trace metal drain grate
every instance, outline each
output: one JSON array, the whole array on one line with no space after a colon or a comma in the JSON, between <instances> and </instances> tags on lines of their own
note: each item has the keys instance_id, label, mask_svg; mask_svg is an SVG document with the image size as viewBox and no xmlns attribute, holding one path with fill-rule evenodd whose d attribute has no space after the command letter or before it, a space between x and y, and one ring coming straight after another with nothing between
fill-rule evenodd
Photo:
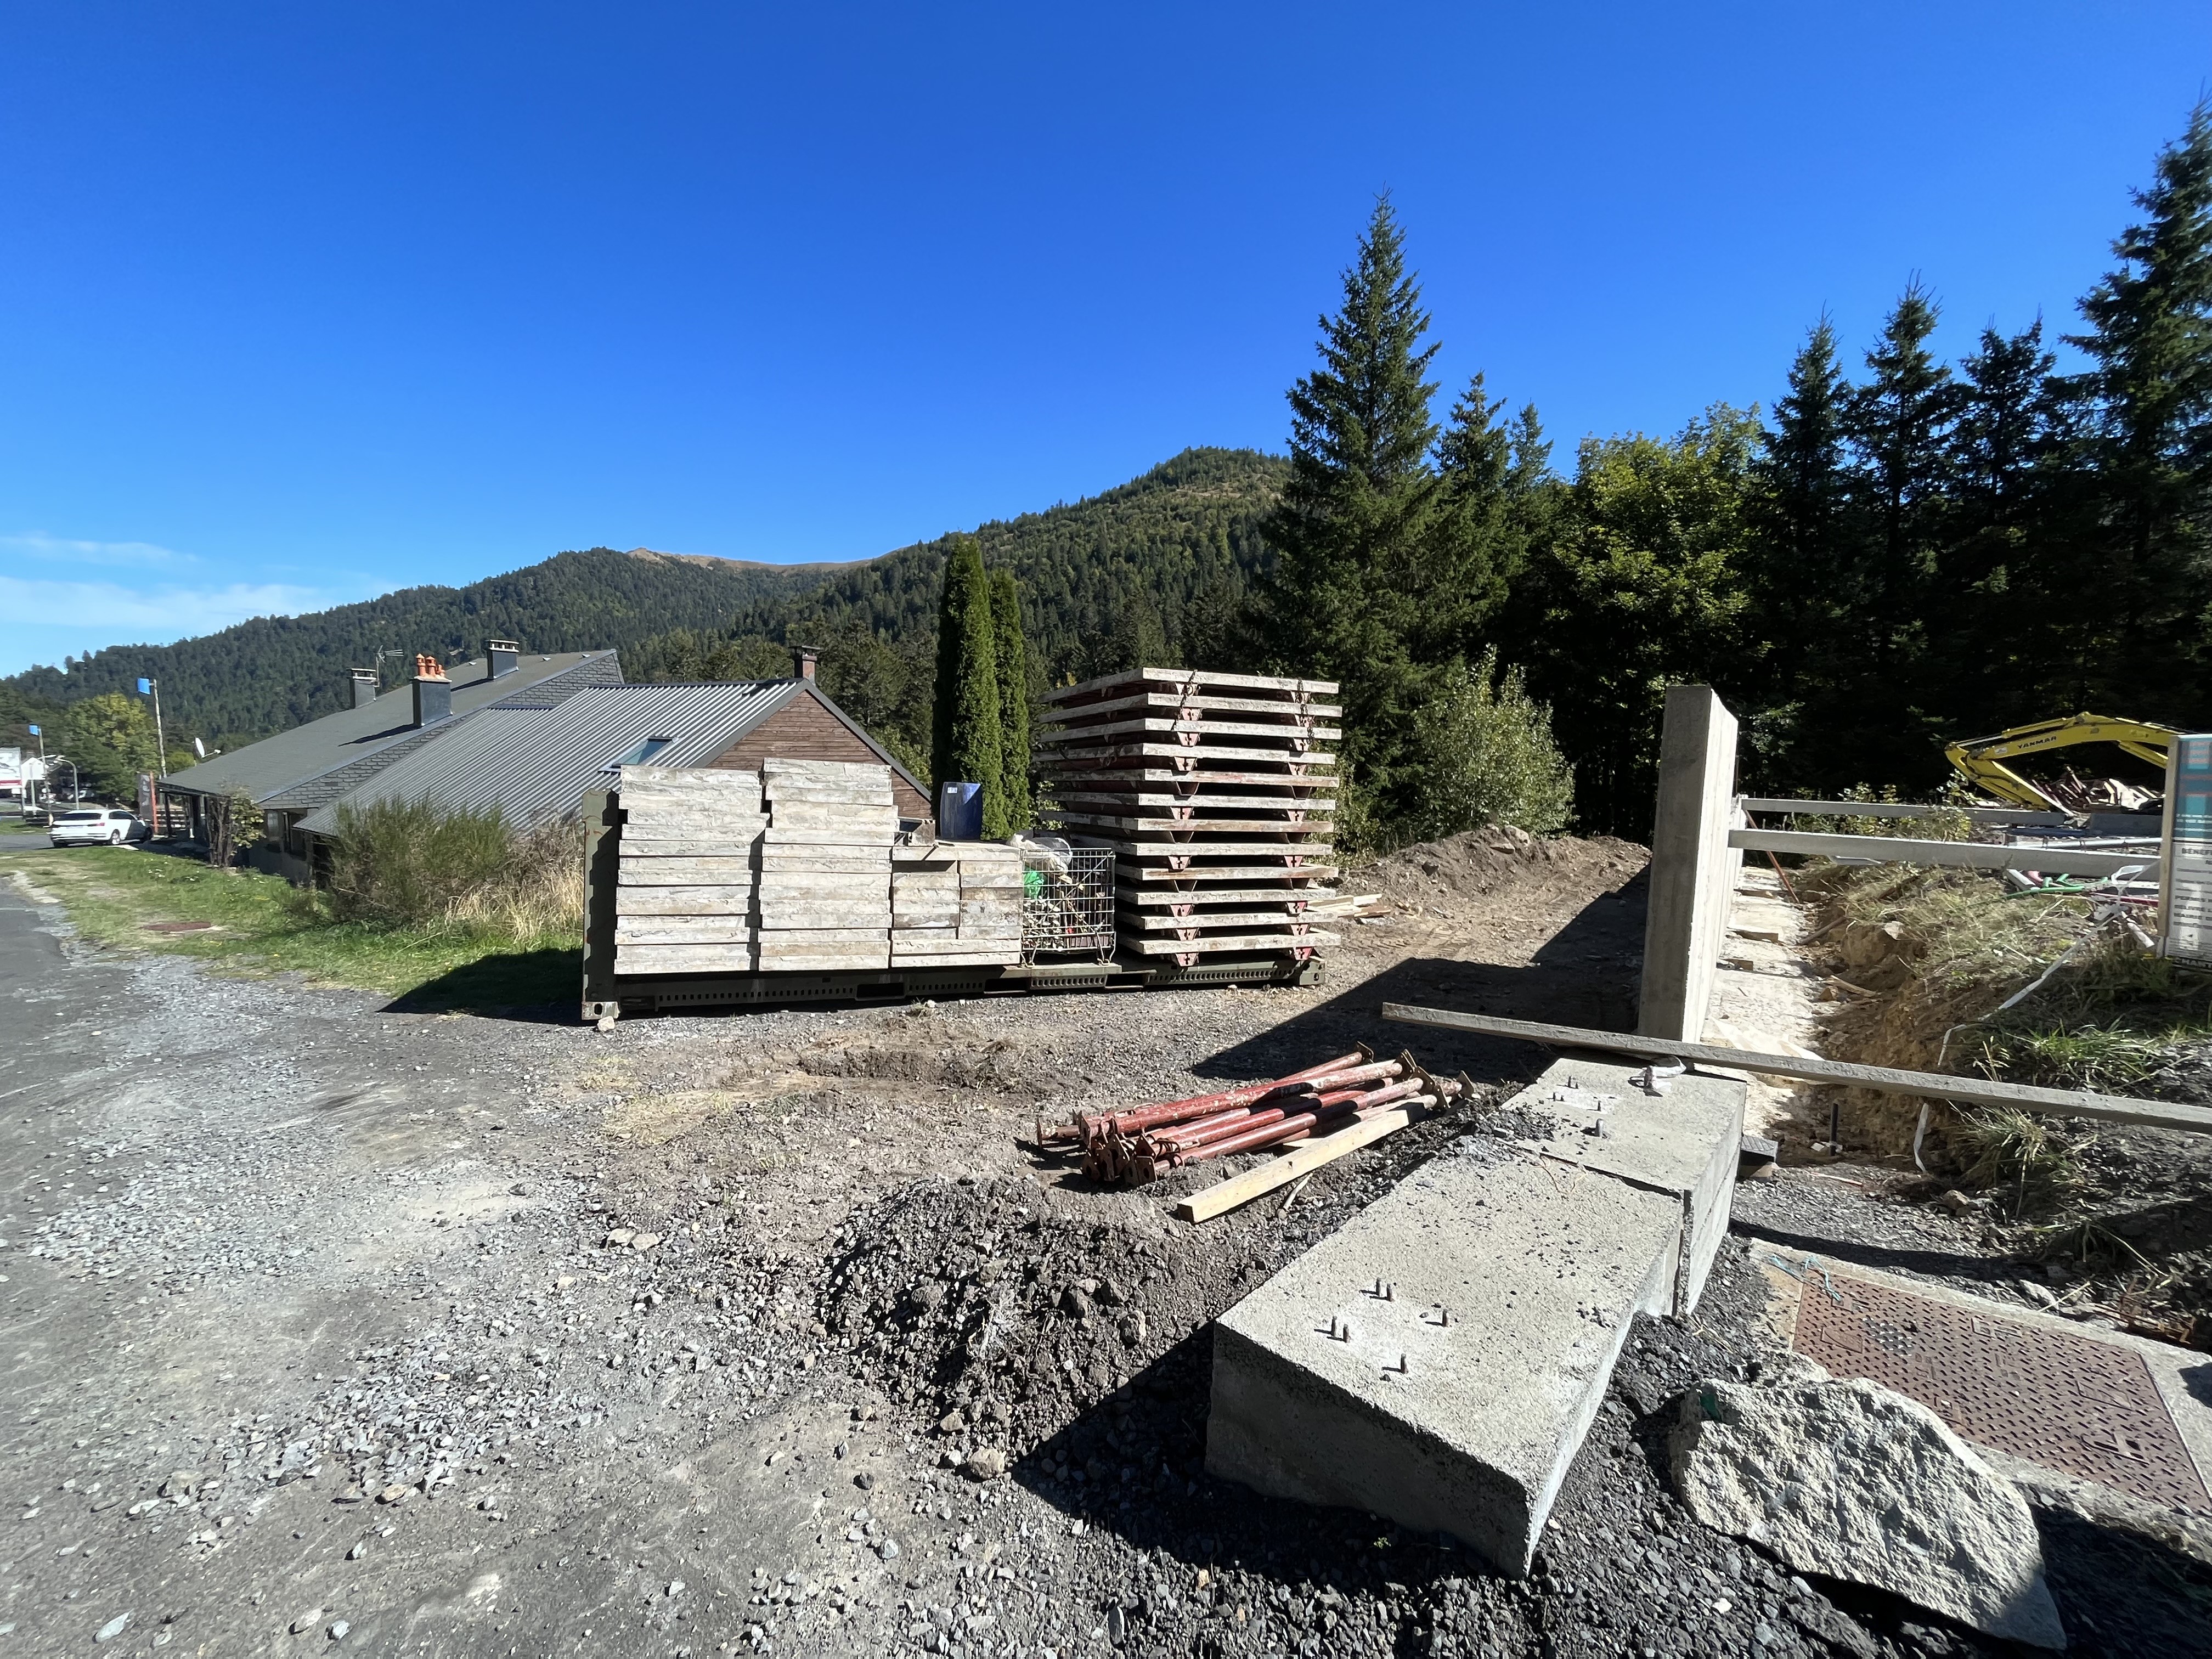
<instances>
[{"instance_id":1,"label":"metal drain grate","mask_svg":"<svg viewBox=\"0 0 2212 1659\"><path fill-rule=\"evenodd\" d=\"M1963 1437L2157 1503L2212 1514L2212 1500L2141 1356L2126 1349L1990 1316L1865 1281L1820 1273L1808 1273L1792 1346L1838 1376L1872 1380L1926 1405Z\"/></svg>"}]
</instances>

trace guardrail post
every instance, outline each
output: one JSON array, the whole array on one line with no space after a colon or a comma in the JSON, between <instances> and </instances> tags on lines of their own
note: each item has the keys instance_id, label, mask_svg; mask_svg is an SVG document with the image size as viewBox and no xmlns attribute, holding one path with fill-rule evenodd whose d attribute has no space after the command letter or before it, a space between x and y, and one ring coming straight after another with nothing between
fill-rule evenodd
<instances>
[{"instance_id":1,"label":"guardrail post","mask_svg":"<svg viewBox=\"0 0 2212 1659\"><path fill-rule=\"evenodd\" d=\"M1733 818L1738 724L1710 687L1678 684L1668 689L1664 708L1638 1030L1641 1034L1689 1042L1701 1040L1741 857L1728 846Z\"/></svg>"}]
</instances>

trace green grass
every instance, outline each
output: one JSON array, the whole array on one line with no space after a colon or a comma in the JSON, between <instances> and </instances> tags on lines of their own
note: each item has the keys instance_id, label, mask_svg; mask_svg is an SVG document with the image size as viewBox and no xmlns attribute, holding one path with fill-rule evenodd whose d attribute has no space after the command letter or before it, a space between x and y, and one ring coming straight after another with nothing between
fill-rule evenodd
<instances>
[{"instance_id":1,"label":"green grass","mask_svg":"<svg viewBox=\"0 0 2212 1659\"><path fill-rule=\"evenodd\" d=\"M185 858L122 848L0 851L0 870L15 872L40 893L59 901L83 939L113 949L181 955L207 961L226 972L256 977L296 972L313 983L381 992L425 1006L524 1006L578 996L580 939L542 939L520 945L509 935L453 927L395 928L331 921L283 878L242 871L222 872ZM203 921L215 925L210 931L173 934L148 932L145 923Z\"/></svg>"}]
</instances>

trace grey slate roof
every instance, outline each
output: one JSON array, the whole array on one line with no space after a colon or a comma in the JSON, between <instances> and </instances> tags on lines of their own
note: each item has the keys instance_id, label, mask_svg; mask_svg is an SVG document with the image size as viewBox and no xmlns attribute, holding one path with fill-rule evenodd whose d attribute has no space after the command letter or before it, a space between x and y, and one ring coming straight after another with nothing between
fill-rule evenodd
<instances>
[{"instance_id":1,"label":"grey slate roof","mask_svg":"<svg viewBox=\"0 0 2212 1659\"><path fill-rule=\"evenodd\" d=\"M525 715L504 709L487 711L397 760L343 797L356 806L379 800L426 799L441 808L480 810L496 803L512 824L527 828L574 813L587 792L615 782L610 768L649 738L671 738L672 746L654 756L654 765L687 767L712 758L802 690L804 681L787 680L702 684L665 683L585 688L556 707ZM312 811L299 826L310 833L332 834L337 825L337 802Z\"/></svg>"},{"instance_id":2,"label":"grey slate roof","mask_svg":"<svg viewBox=\"0 0 2212 1659\"><path fill-rule=\"evenodd\" d=\"M163 783L167 792L222 795L241 790L259 804L297 810L337 798L404 753L430 746L480 711L494 707L544 709L591 685L621 682L621 668L615 651L524 656L513 672L493 681L482 663L459 664L451 668L453 720L426 729L412 726L412 689L406 684L384 693L369 704L334 713L179 772Z\"/></svg>"}]
</instances>

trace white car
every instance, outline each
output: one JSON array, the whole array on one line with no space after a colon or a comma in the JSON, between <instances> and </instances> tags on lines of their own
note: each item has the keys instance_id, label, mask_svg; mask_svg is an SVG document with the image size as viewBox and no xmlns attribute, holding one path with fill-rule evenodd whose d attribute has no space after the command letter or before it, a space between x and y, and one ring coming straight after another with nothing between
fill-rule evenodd
<instances>
[{"instance_id":1,"label":"white car","mask_svg":"<svg viewBox=\"0 0 2212 1659\"><path fill-rule=\"evenodd\" d=\"M49 825L49 839L55 847L94 844L118 844L147 838L147 827L128 808L71 810L56 814Z\"/></svg>"}]
</instances>

